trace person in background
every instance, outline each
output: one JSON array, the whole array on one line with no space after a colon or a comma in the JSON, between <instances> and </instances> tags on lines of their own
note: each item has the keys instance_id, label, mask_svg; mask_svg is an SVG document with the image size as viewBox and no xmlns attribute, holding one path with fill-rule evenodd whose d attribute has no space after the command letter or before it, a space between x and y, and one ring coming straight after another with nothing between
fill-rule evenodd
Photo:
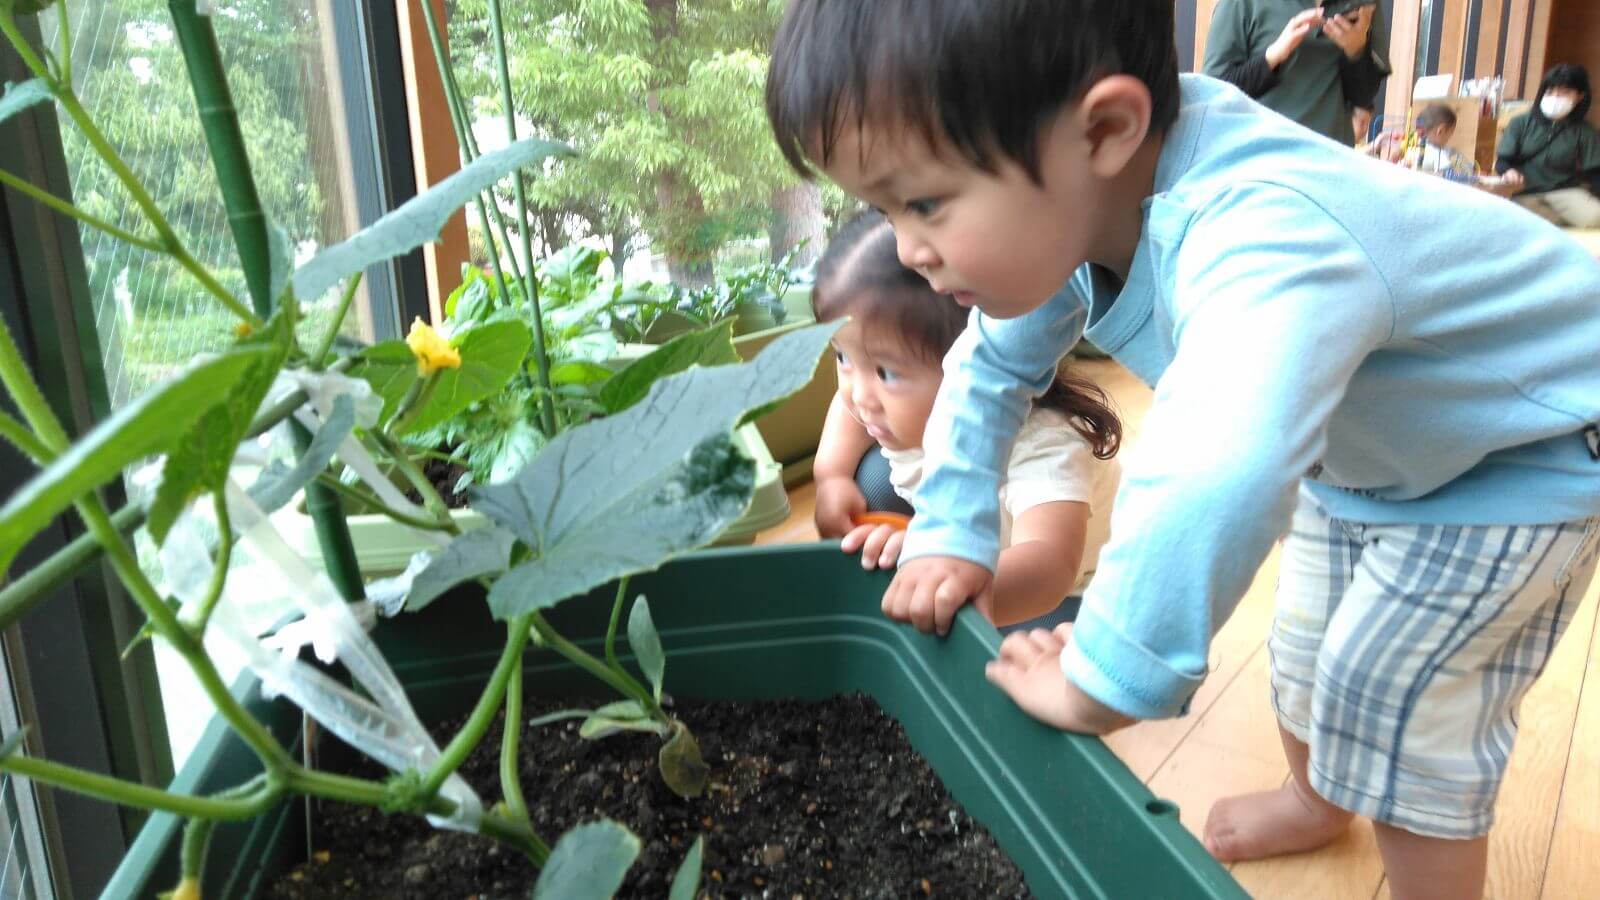
<instances>
[{"instance_id":1,"label":"person in background","mask_svg":"<svg viewBox=\"0 0 1600 900\"><path fill-rule=\"evenodd\" d=\"M1355 144L1354 109L1370 109L1380 83L1390 72L1387 56L1387 31L1376 4L1362 6L1347 14L1324 17L1321 4L1307 0L1220 0L1214 10L1202 73L1230 82L1269 108L1347 147Z\"/></svg>"},{"instance_id":2,"label":"person in background","mask_svg":"<svg viewBox=\"0 0 1600 900\"><path fill-rule=\"evenodd\" d=\"M1399 132L1386 132L1362 148L1367 154L1419 171L1440 176L1454 182L1476 185L1480 181L1475 163L1448 145L1458 124L1454 111L1444 104L1431 104L1418 113L1413 123L1413 130L1418 140L1408 148L1406 135Z\"/></svg>"},{"instance_id":3,"label":"person in background","mask_svg":"<svg viewBox=\"0 0 1600 900\"><path fill-rule=\"evenodd\" d=\"M1501 175L1499 189L1519 204L1561 227L1600 228L1600 134L1586 119L1592 103L1589 76L1583 66L1562 63L1550 69L1544 77L1531 109L1508 124L1498 144L1496 169Z\"/></svg>"}]
</instances>

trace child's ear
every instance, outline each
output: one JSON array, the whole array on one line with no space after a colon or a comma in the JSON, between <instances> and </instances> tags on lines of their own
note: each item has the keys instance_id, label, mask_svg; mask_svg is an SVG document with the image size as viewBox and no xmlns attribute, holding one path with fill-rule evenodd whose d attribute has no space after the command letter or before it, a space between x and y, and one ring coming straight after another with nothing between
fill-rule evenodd
<instances>
[{"instance_id":1,"label":"child's ear","mask_svg":"<svg viewBox=\"0 0 1600 900\"><path fill-rule=\"evenodd\" d=\"M1125 75L1114 75L1099 80L1091 86L1077 106L1076 114L1089 148L1089 168L1094 175L1103 178L1113 178L1120 174L1144 143L1150 128L1153 102L1147 86L1137 78Z\"/></svg>"}]
</instances>

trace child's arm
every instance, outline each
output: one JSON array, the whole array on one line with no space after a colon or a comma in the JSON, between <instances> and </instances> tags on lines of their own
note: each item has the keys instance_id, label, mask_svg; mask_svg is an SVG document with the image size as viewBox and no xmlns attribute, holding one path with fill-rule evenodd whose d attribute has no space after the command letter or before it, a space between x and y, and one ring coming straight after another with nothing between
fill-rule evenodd
<instances>
[{"instance_id":1,"label":"child's arm","mask_svg":"<svg viewBox=\"0 0 1600 900\"><path fill-rule=\"evenodd\" d=\"M837 392L830 404L813 466L813 476L816 492L815 522L820 536L824 538L837 538L845 535L854 528L853 519L866 511L866 502L855 481L855 472L863 456L874 442L863 426L850 415Z\"/></svg>"},{"instance_id":2,"label":"child's arm","mask_svg":"<svg viewBox=\"0 0 1600 900\"><path fill-rule=\"evenodd\" d=\"M1398 324L1395 299L1372 259L1341 224L1301 194L1268 184L1241 184L1194 216L1173 260L1175 353L1160 377L1150 409L1141 424L1139 450L1126 461L1108 541L1058 665L1076 689L1127 716L1154 719L1179 714L1207 674L1209 643L1245 592L1274 543L1287 529L1301 479L1324 457L1329 425L1362 361L1388 341ZM1336 485L1336 473L1322 472L1319 478Z\"/></svg>"},{"instance_id":3,"label":"child's arm","mask_svg":"<svg viewBox=\"0 0 1600 900\"><path fill-rule=\"evenodd\" d=\"M971 600L990 616L991 579L999 558L999 491L1014 442L1035 397L1053 382L1059 360L1080 338L1086 313L1076 287L1068 287L1030 314L1011 320L994 320L977 312L944 361L945 376L924 436L925 471L913 501L916 512L901 551L902 564L884 599L883 609L890 617L911 622L924 632L946 633L958 608Z\"/></svg>"},{"instance_id":4,"label":"child's arm","mask_svg":"<svg viewBox=\"0 0 1600 900\"><path fill-rule=\"evenodd\" d=\"M1017 516L1012 525L1011 545L1000 554L994 585L995 600L991 620L996 626L1011 625L1041 616L1054 610L1070 592L1077 580L1083 556L1090 508L1085 502L1059 501L1035 505Z\"/></svg>"}]
</instances>

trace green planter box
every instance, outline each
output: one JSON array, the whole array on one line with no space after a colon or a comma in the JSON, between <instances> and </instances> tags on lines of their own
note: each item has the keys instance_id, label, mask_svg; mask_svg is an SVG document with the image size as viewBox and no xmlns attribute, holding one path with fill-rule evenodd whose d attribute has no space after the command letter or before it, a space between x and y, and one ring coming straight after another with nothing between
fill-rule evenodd
<instances>
[{"instance_id":1,"label":"green planter box","mask_svg":"<svg viewBox=\"0 0 1600 900\"><path fill-rule=\"evenodd\" d=\"M877 609L886 574L866 572L829 543L794 547L707 551L635 579L634 588L648 595L668 653L667 689L677 695L710 699L821 698L842 692L867 691L903 724L912 744L929 759L955 798L988 829L1020 866L1037 897L1245 898L1244 892L1181 825L1175 807L1154 797L1098 739L1067 735L1028 719L982 678L982 666L998 647L998 635L974 610L963 611L949 639L931 638L885 620ZM432 605L424 614L385 622L376 635L424 720L463 712L477 696L500 651L503 632L477 596L459 593ZM306 853L304 806L290 802L258 821L217 828L203 888L208 900L248 897ZM162 813L145 825L103 897L147 897L175 883L181 822ZM215 791L254 775L254 758L215 722L174 784L176 791ZM567 602L551 616L562 632L595 650L609 613L610 592L601 589L586 601ZM594 696L595 682L535 650L525 672L530 693ZM290 705L262 701L253 679L246 677L235 689L285 742L299 737L299 715Z\"/></svg>"}]
</instances>

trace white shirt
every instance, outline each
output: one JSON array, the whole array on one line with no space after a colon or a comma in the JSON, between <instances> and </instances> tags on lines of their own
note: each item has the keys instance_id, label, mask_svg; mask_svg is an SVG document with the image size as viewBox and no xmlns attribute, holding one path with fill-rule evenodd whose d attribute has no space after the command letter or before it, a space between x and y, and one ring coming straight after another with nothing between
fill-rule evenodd
<instances>
[{"instance_id":1,"label":"white shirt","mask_svg":"<svg viewBox=\"0 0 1600 900\"><path fill-rule=\"evenodd\" d=\"M1017 436L999 495L1001 511L1001 548L1009 547L1013 520L1029 509L1049 502L1074 501L1089 505L1089 521L1075 591L1082 591L1095 571L1100 552L1108 537L1112 504L1120 478L1120 466L1116 460L1095 459L1091 445L1072 426L1068 417L1057 410L1036 408L1030 412ZM890 479L898 495L910 502L923 477L924 452L920 449L892 450L884 448L883 452L890 465Z\"/></svg>"}]
</instances>

